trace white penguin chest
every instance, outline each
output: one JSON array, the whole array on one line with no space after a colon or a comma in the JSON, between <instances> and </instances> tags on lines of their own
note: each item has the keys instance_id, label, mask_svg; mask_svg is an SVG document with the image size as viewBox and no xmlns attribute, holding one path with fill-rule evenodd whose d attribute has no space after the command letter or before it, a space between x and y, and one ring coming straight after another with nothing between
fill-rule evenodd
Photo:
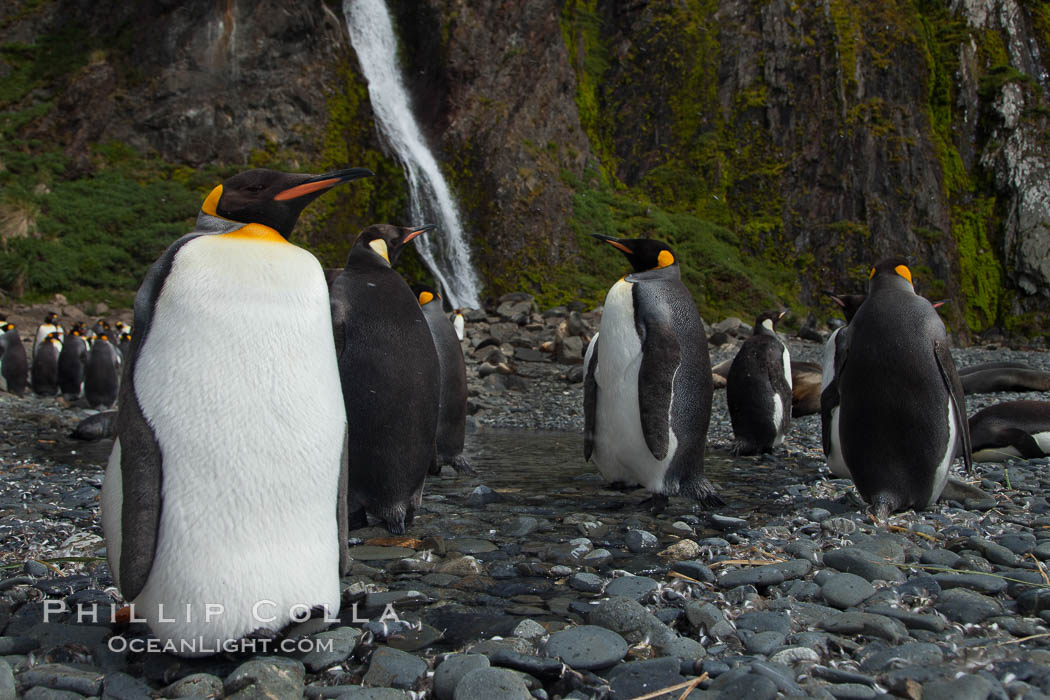
<instances>
[{"instance_id":1,"label":"white penguin chest","mask_svg":"<svg viewBox=\"0 0 1050 700\"><path fill-rule=\"evenodd\" d=\"M194 239L180 248L159 294L134 369L135 395L160 447L163 468L161 521L152 575L136 602L148 612L155 604L222 602L229 611L218 623L219 636L238 637L261 625L246 612L256 601L271 600L284 610L293 603L338 605L336 502L345 420L325 279L316 258L295 246L210 235ZM150 621L157 636L200 633L181 618L169 628ZM233 590L212 573L221 570L244 573Z\"/></svg>"},{"instance_id":2,"label":"white penguin chest","mask_svg":"<svg viewBox=\"0 0 1050 700\"><path fill-rule=\"evenodd\" d=\"M673 430L669 430L669 449L664 459L657 461L647 446L641 424L639 375L642 359L642 345L636 329L635 310L631 283L621 279L610 290L606 298L600 328L595 379L598 386L595 445L592 458L605 478L610 481L623 481L640 484L653 492L662 492L664 476L677 447L677 441Z\"/></svg>"}]
</instances>

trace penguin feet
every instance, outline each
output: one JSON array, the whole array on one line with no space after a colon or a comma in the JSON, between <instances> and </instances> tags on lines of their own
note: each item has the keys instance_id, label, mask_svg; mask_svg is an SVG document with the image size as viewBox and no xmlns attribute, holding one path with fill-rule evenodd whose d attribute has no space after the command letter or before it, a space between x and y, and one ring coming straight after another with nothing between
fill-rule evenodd
<instances>
[{"instance_id":1,"label":"penguin feet","mask_svg":"<svg viewBox=\"0 0 1050 700\"><path fill-rule=\"evenodd\" d=\"M639 487L637 484L629 483L617 480L617 481L610 482L604 485L605 489L625 492L634 490Z\"/></svg>"},{"instance_id":2,"label":"penguin feet","mask_svg":"<svg viewBox=\"0 0 1050 700\"><path fill-rule=\"evenodd\" d=\"M348 529L352 530L368 526L366 509L362 507L357 510L349 513L347 520L348 520Z\"/></svg>"},{"instance_id":3,"label":"penguin feet","mask_svg":"<svg viewBox=\"0 0 1050 700\"><path fill-rule=\"evenodd\" d=\"M451 464L458 474L465 475L476 475L477 471L472 466L468 459L464 455L460 454L452 460Z\"/></svg>"},{"instance_id":4,"label":"penguin feet","mask_svg":"<svg viewBox=\"0 0 1050 700\"><path fill-rule=\"evenodd\" d=\"M715 488L707 478L700 477L689 483L683 483L680 488L680 495L696 500L703 508L712 508L724 506L725 502L717 493Z\"/></svg>"},{"instance_id":5,"label":"penguin feet","mask_svg":"<svg viewBox=\"0 0 1050 700\"><path fill-rule=\"evenodd\" d=\"M655 515L662 513L666 508L669 502L669 497L665 494L654 494L642 501L639 505L646 507L649 511Z\"/></svg>"}]
</instances>

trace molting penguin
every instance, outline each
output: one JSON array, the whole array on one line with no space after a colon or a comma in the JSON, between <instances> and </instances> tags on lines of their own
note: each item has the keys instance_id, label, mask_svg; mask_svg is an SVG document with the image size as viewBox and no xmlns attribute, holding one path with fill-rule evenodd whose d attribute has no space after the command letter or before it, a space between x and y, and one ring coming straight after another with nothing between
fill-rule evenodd
<instances>
[{"instance_id":1,"label":"molting penguin","mask_svg":"<svg viewBox=\"0 0 1050 700\"><path fill-rule=\"evenodd\" d=\"M781 444L790 424L792 397L792 377L789 351L776 332L775 326L786 313L781 311L767 311L757 317L752 335L744 341L731 365L727 379L727 404L736 441L733 448L734 454L749 455L771 451Z\"/></svg>"},{"instance_id":2,"label":"molting penguin","mask_svg":"<svg viewBox=\"0 0 1050 700\"><path fill-rule=\"evenodd\" d=\"M88 347L80 328L74 327L67 335L58 359L58 375L60 389L65 399L73 401L79 398L83 387L85 370L88 359ZM114 401L116 397L114 393Z\"/></svg>"},{"instance_id":3,"label":"molting penguin","mask_svg":"<svg viewBox=\"0 0 1050 700\"><path fill-rule=\"evenodd\" d=\"M26 390L29 369L27 355L19 333L13 324L8 322L0 326L0 370L0 388L11 393L21 396Z\"/></svg>"},{"instance_id":4,"label":"molting penguin","mask_svg":"<svg viewBox=\"0 0 1050 700\"><path fill-rule=\"evenodd\" d=\"M121 356L115 345L110 342L107 334L103 332L98 335L89 352L84 371L83 387L85 396L92 409L102 405L111 407L118 397L122 361Z\"/></svg>"},{"instance_id":5,"label":"molting penguin","mask_svg":"<svg viewBox=\"0 0 1050 700\"><path fill-rule=\"evenodd\" d=\"M882 519L895 509L926 508L937 500L947 480L949 466L958 449L970 468L970 443L962 387L952 359L944 326L930 302L915 293L909 269L902 258L883 259L872 270L867 297L850 322L832 338L833 383L822 392L822 420L824 453L830 456L837 451L862 497L871 505L875 518ZM839 410L835 422L827 420L836 405Z\"/></svg>"},{"instance_id":6,"label":"molting penguin","mask_svg":"<svg viewBox=\"0 0 1050 700\"><path fill-rule=\"evenodd\" d=\"M424 285L414 285L411 290L416 295L433 338L439 362L440 375L439 404L436 442L439 465L446 464L452 465L457 471L472 471L469 462L463 454L467 408L467 384L465 363L461 346L455 328L442 308L441 296L431 287Z\"/></svg>"},{"instance_id":7,"label":"molting penguin","mask_svg":"<svg viewBox=\"0 0 1050 700\"><path fill-rule=\"evenodd\" d=\"M32 356L35 360L37 350L40 344L46 337L52 333L58 333L57 339L61 343L63 339L64 331L58 321L58 314L52 311L47 313L43 322L38 326L32 348Z\"/></svg>"},{"instance_id":8,"label":"molting penguin","mask_svg":"<svg viewBox=\"0 0 1050 700\"><path fill-rule=\"evenodd\" d=\"M31 384L34 392L43 396L53 396L58 393L59 387L58 359L62 348L59 332L50 332L39 344L34 355L31 374Z\"/></svg>"},{"instance_id":9,"label":"molting penguin","mask_svg":"<svg viewBox=\"0 0 1050 700\"><path fill-rule=\"evenodd\" d=\"M974 461L1002 462L1012 457L1034 459L1050 455L1050 401L1018 400L1000 403L981 410L969 418L969 425Z\"/></svg>"},{"instance_id":10,"label":"molting penguin","mask_svg":"<svg viewBox=\"0 0 1050 700\"><path fill-rule=\"evenodd\" d=\"M437 352L422 309L407 283L391 267L406 243L433 227L401 228L388 225L374 225L362 230L349 254L345 268L331 285L331 315L347 416L350 461L349 506L351 528L367 524L366 512L381 520L393 534L403 534L420 504L426 474L436 468L436 432L438 416L440 369Z\"/></svg>"},{"instance_id":11,"label":"molting penguin","mask_svg":"<svg viewBox=\"0 0 1050 700\"><path fill-rule=\"evenodd\" d=\"M641 485L654 494L654 506L659 507L671 495L683 495L710 506L722 503L704 474L704 453L713 393L711 366L702 321L690 293L681 280L678 260L668 245L651 239L619 239L591 234L624 253L635 270L614 284L606 297L599 331L587 347L584 363L585 459L593 460L606 480Z\"/></svg>"},{"instance_id":12,"label":"molting penguin","mask_svg":"<svg viewBox=\"0 0 1050 700\"><path fill-rule=\"evenodd\" d=\"M117 432L102 491L102 520L111 572L124 596L165 645L170 641L180 655L198 657L249 634L268 636L321 607L334 612L340 606L340 573L347 561L345 515L345 419L323 271L315 256L287 241L302 209L320 194L341 183L373 174L362 168L312 175L254 169L235 175L212 190L203 203L195 230L174 242L149 271L134 300L134 333L120 391Z\"/></svg>"}]
</instances>

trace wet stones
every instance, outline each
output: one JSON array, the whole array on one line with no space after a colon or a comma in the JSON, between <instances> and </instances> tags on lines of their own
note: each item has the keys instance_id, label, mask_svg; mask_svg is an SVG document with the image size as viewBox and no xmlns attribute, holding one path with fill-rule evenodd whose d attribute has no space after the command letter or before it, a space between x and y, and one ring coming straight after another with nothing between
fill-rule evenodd
<instances>
[{"instance_id":1,"label":"wet stones","mask_svg":"<svg viewBox=\"0 0 1050 700\"><path fill-rule=\"evenodd\" d=\"M550 636L545 647L546 655L560 658L563 662L574 668L588 670L607 668L618 662L626 655L628 647L627 642L618 634L601 626L591 625L584 625L560 631Z\"/></svg>"}]
</instances>

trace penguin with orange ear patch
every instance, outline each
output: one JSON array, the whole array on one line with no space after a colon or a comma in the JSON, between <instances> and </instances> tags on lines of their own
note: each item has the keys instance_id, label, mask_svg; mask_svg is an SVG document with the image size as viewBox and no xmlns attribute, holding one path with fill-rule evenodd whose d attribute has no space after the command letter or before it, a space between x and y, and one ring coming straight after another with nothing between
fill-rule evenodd
<instances>
[{"instance_id":1,"label":"penguin with orange ear patch","mask_svg":"<svg viewBox=\"0 0 1050 700\"><path fill-rule=\"evenodd\" d=\"M252 169L227 178L204 199L194 230L173 242L149 270L134 299L134 336L124 361L115 439L101 494L101 516L110 570L123 595L165 648L190 657L213 653L244 637L269 637L323 608L333 613L340 608L340 575L349 563L345 511L346 425L323 268L312 254L288 241L302 208L332 187L373 174L359 167L316 175Z\"/></svg>"},{"instance_id":2,"label":"penguin with orange ear patch","mask_svg":"<svg viewBox=\"0 0 1050 700\"><path fill-rule=\"evenodd\" d=\"M392 534L403 534L420 504L426 475L437 468L436 432L438 419L440 368L435 344L420 304L408 284L391 266L409 241L435 227L403 228L384 224L369 226L359 234L343 270L332 283L330 291L331 318L348 427L349 480L348 505L350 528L365 526L368 514L381 520Z\"/></svg>"},{"instance_id":3,"label":"penguin with orange ear patch","mask_svg":"<svg viewBox=\"0 0 1050 700\"><path fill-rule=\"evenodd\" d=\"M615 283L607 294L599 330L586 350L584 398L585 427L584 458L593 461L607 481L641 485L653 494L652 505L659 509L671 495L686 496L708 506L722 503L704 472L704 455L711 410L713 388L710 359L700 314L681 278L677 257L668 245L652 239L618 239L598 235L594 237L624 253L634 270Z\"/></svg>"},{"instance_id":4,"label":"penguin with orange ear patch","mask_svg":"<svg viewBox=\"0 0 1050 700\"><path fill-rule=\"evenodd\" d=\"M834 385L822 393L822 417L826 417L837 407L837 420L822 427L825 454L838 454L862 497L869 503L874 516L881 521L893 511L910 508L925 509L938 499L948 478L948 468L958 450L971 469L970 444L963 389L951 355L945 327L931 303L915 293L909 268L903 258L890 258L879 262L871 271L868 295L848 324L835 335L833 348L828 349L834 368Z\"/></svg>"},{"instance_id":5,"label":"penguin with orange ear patch","mask_svg":"<svg viewBox=\"0 0 1050 700\"><path fill-rule=\"evenodd\" d=\"M432 334L439 361L440 372L437 438L438 466L448 464L459 472L473 473L473 469L463 453L464 446L468 395L465 363L459 337L455 327L443 310L441 294L428 285L412 285L412 291L416 295Z\"/></svg>"}]
</instances>

